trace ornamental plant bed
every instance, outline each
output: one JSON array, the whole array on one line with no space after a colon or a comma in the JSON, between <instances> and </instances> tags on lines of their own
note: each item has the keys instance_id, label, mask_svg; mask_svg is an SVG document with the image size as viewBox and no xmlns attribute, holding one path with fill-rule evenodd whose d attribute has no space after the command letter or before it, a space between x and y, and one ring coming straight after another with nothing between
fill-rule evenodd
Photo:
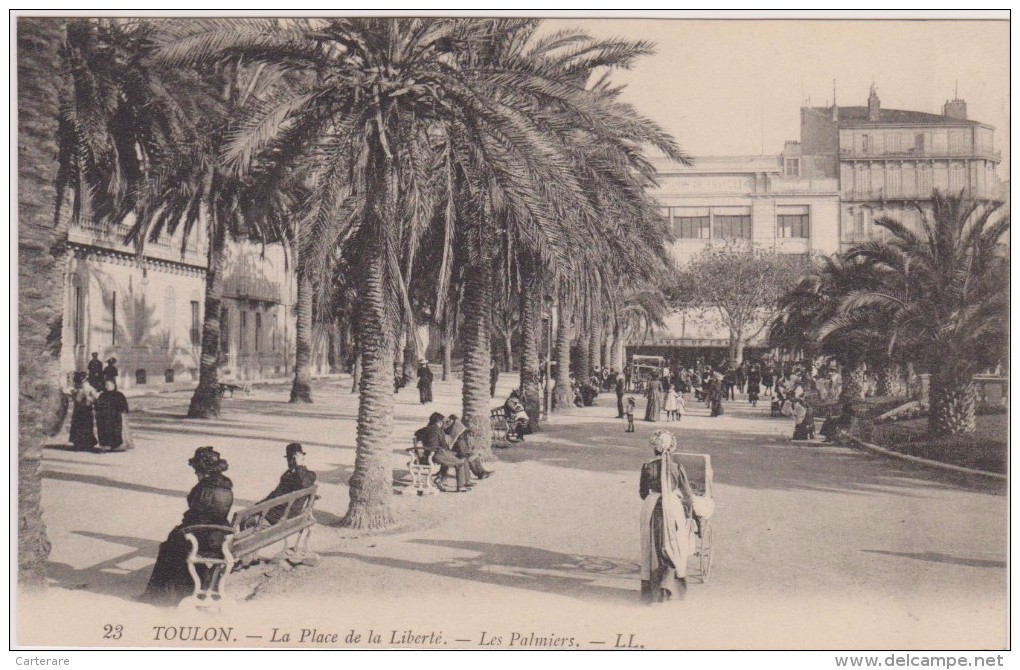
<instances>
[{"instance_id":1,"label":"ornamental plant bed","mask_svg":"<svg viewBox=\"0 0 1020 670\"><path fill-rule=\"evenodd\" d=\"M927 434L927 418L882 424L880 446L905 454L965 467L1003 474L1007 473L1007 450L1008 420L1006 414L980 416L976 417L977 427L976 433L930 438Z\"/></svg>"}]
</instances>

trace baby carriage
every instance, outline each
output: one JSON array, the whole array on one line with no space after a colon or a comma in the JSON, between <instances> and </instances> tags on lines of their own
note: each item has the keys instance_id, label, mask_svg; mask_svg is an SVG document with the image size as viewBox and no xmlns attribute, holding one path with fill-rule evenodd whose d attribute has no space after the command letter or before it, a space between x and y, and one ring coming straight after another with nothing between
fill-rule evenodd
<instances>
[{"instance_id":1,"label":"baby carriage","mask_svg":"<svg viewBox=\"0 0 1020 670\"><path fill-rule=\"evenodd\" d=\"M710 455L695 453L674 453L673 455L686 472L694 497L690 504L693 514L701 518L701 531L699 536L697 524L693 518L688 520L690 539L689 546L693 547L693 556L697 561L699 573L702 583L707 583L711 569L713 553L713 530L710 520L714 512L715 504L713 494L713 472Z\"/></svg>"}]
</instances>

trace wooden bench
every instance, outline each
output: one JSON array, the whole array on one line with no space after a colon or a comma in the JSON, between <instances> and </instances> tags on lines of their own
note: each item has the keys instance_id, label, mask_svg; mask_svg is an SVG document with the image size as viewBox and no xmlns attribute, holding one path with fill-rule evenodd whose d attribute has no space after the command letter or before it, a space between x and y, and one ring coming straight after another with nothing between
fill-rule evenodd
<instances>
[{"instance_id":1,"label":"wooden bench","mask_svg":"<svg viewBox=\"0 0 1020 670\"><path fill-rule=\"evenodd\" d=\"M492 440L493 446L501 448L507 447L516 440L516 436L513 431L506 413L505 405L490 410L490 422L492 433Z\"/></svg>"},{"instance_id":2,"label":"wooden bench","mask_svg":"<svg viewBox=\"0 0 1020 670\"><path fill-rule=\"evenodd\" d=\"M235 392L240 391L248 395L250 394L250 385L246 384L238 384L227 382L221 382L218 386L219 393L221 397L227 395L229 392L229 397L233 398Z\"/></svg>"},{"instance_id":3,"label":"wooden bench","mask_svg":"<svg viewBox=\"0 0 1020 670\"><path fill-rule=\"evenodd\" d=\"M409 455L408 468L412 481L412 487L419 496L435 494L437 490L433 479L438 472L440 466L434 462L434 451L425 448L419 441L412 438L412 447L405 450Z\"/></svg>"},{"instance_id":4,"label":"wooden bench","mask_svg":"<svg viewBox=\"0 0 1020 670\"><path fill-rule=\"evenodd\" d=\"M218 608L224 597L226 578L236 566L251 563L259 550L283 541L283 548L269 560L276 561L285 560L293 564L317 565L319 559L318 555L308 549L308 543L312 529L316 523L313 512L317 486L307 488L261 502L235 513L230 526L208 525L189 526L181 530L193 547L187 559L187 566L194 582L194 593L180 604L205 609ZM199 554L199 545L196 532L220 531L225 535L221 549L222 557L204 557ZM197 566L205 566L205 579L199 574Z\"/></svg>"}]
</instances>

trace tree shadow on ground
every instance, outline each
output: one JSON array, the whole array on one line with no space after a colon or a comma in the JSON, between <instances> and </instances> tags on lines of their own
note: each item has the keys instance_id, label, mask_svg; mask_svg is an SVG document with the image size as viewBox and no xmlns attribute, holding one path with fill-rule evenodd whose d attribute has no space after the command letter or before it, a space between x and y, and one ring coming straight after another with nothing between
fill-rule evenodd
<instances>
[{"instance_id":1,"label":"tree shadow on ground","mask_svg":"<svg viewBox=\"0 0 1020 670\"><path fill-rule=\"evenodd\" d=\"M896 552L884 550L862 549L866 553L879 554L925 561L971 567L988 568L1004 568L1008 565L1005 561L971 558L956 557L937 552Z\"/></svg>"},{"instance_id":2,"label":"tree shadow on ground","mask_svg":"<svg viewBox=\"0 0 1020 670\"><path fill-rule=\"evenodd\" d=\"M648 442L653 430L667 429L678 438L678 451L711 454L715 484L754 489L803 490L871 495L879 493L918 497L926 495L926 490L963 488L998 495L1006 493L1007 485L1002 481L936 469L821 442L792 442L780 423L771 433L761 431L760 416L735 412L728 416L726 429L707 428L704 422L716 420L698 415L676 422L636 422L637 433L625 433L622 421L610 418L602 419L586 408L570 412L584 421L556 424L543 424L543 431L508 449L495 450L500 460L513 463L535 461L554 466L593 471L630 473L636 481L642 464L654 458Z\"/></svg>"},{"instance_id":3,"label":"tree shadow on ground","mask_svg":"<svg viewBox=\"0 0 1020 670\"><path fill-rule=\"evenodd\" d=\"M526 546L467 541L419 539L412 543L477 552L475 556L466 558L460 557L430 562L409 560L379 556L369 556L348 552L324 552L322 556L348 558L379 566L433 574L439 576L573 597L577 599L639 604L638 591L638 566L633 562L607 558L567 554ZM619 580L621 587L606 586L599 583L611 579Z\"/></svg>"},{"instance_id":4,"label":"tree shadow on ground","mask_svg":"<svg viewBox=\"0 0 1020 670\"><path fill-rule=\"evenodd\" d=\"M142 493L161 495L179 499L185 509L187 504L186 499L188 491L155 487L131 482L120 481L103 476L52 470L45 470L40 473L41 478L88 484L109 488L115 488ZM247 507L253 505L256 501L234 498L234 506Z\"/></svg>"},{"instance_id":5,"label":"tree shadow on ground","mask_svg":"<svg viewBox=\"0 0 1020 670\"><path fill-rule=\"evenodd\" d=\"M116 556L87 567L78 569L64 563L47 562L46 567L48 577L62 587L71 590L86 590L90 592L115 596L129 601L143 592L158 551L159 542L136 537L113 535L88 531L74 531L74 534L105 542L128 547L127 551ZM122 567L123 564L131 565L133 563L145 563L139 567Z\"/></svg>"}]
</instances>

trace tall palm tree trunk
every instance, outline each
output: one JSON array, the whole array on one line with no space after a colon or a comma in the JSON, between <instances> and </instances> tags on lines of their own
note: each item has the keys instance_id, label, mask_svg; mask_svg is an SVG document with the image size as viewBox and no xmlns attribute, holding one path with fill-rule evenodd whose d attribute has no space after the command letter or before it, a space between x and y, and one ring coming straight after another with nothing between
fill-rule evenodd
<instances>
[{"instance_id":1,"label":"tall palm tree trunk","mask_svg":"<svg viewBox=\"0 0 1020 670\"><path fill-rule=\"evenodd\" d=\"M625 365L625 339L621 328L617 324L614 328L612 362L611 366L618 372L622 372Z\"/></svg>"},{"instance_id":2,"label":"tall palm tree trunk","mask_svg":"<svg viewBox=\"0 0 1020 670\"><path fill-rule=\"evenodd\" d=\"M442 341L442 381L446 381L450 379L452 375L452 357L453 335L444 331Z\"/></svg>"},{"instance_id":3,"label":"tall palm tree trunk","mask_svg":"<svg viewBox=\"0 0 1020 670\"><path fill-rule=\"evenodd\" d=\"M596 323L592 325L589 343L589 372L593 371L595 368L600 366L601 356L601 349L602 337L601 326L596 318Z\"/></svg>"},{"instance_id":4,"label":"tall palm tree trunk","mask_svg":"<svg viewBox=\"0 0 1020 670\"><path fill-rule=\"evenodd\" d=\"M585 384L589 382L591 377L590 360L590 334L581 331L578 335L576 349L576 359L577 363L576 376L578 383Z\"/></svg>"},{"instance_id":5,"label":"tall palm tree trunk","mask_svg":"<svg viewBox=\"0 0 1020 670\"><path fill-rule=\"evenodd\" d=\"M532 430L538 430L542 396L540 377L540 356L539 352L542 321L542 296L533 261L530 257L522 268L521 305L521 320L520 385L524 393L524 405L529 417Z\"/></svg>"},{"instance_id":6,"label":"tall palm tree trunk","mask_svg":"<svg viewBox=\"0 0 1020 670\"><path fill-rule=\"evenodd\" d=\"M312 310L313 292L311 278L309 273L300 262L297 268L297 312L295 340L295 374L290 395L290 403L312 403L310 384L311 380L311 354Z\"/></svg>"},{"instance_id":7,"label":"tall palm tree trunk","mask_svg":"<svg viewBox=\"0 0 1020 670\"><path fill-rule=\"evenodd\" d=\"M56 18L17 18L18 136L18 567L18 584L27 590L46 586L45 562L51 549L42 515L40 466L42 441L63 423L65 408L59 385L59 355L64 283L59 262L66 254L67 227L54 219L59 93L62 79L60 50L66 25Z\"/></svg>"},{"instance_id":8,"label":"tall palm tree trunk","mask_svg":"<svg viewBox=\"0 0 1020 670\"><path fill-rule=\"evenodd\" d=\"M361 372L360 376L355 465L349 484L349 507L341 525L356 528L383 528L394 523L392 508L392 445L394 393L394 344L391 325L388 320L384 248L380 233L372 236L373 240L366 251L369 259L358 294L364 296L360 315L358 340L360 344Z\"/></svg>"},{"instance_id":9,"label":"tall palm tree trunk","mask_svg":"<svg viewBox=\"0 0 1020 670\"><path fill-rule=\"evenodd\" d=\"M225 226L216 221L214 215L210 222L211 229L209 237L208 264L205 288L205 303L198 385L191 399L187 416L191 418L213 418L220 416L221 406L221 396L218 378L218 370L220 343L220 323L221 307L226 261L226 235Z\"/></svg>"},{"instance_id":10,"label":"tall palm tree trunk","mask_svg":"<svg viewBox=\"0 0 1020 670\"><path fill-rule=\"evenodd\" d=\"M929 435L938 436L974 432L976 428L976 413L977 393L970 374L956 373L950 369L938 369L931 372L929 399L928 429Z\"/></svg>"},{"instance_id":11,"label":"tall palm tree trunk","mask_svg":"<svg viewBox=\"0 0 1020 670\"><path fill-rule=\"evenodd\" d=\"M564 411L570 406L572 399L570 387L570 366L571 330L568 324L566 315L562 309L559 309L556 345L556 356L557 364L555 390L555 404L558 411Z\"/></svg>"},{"instance_id":12,"label":"tall palm tree trunk","mask_svg":"<svg viewBox=\"0 0 1020 670\"><path fill-rule=\"evenodd\" d=\"M492 279L489 259L481 252L480 257L465 274L463 311L464 317L461 333L464 354L462 391L463 409L463 421L467 429L468 447L485 461L495 460L491 449L492 434L490 416L491 315L492 293Z\"/></svg>"}]
</instances>

